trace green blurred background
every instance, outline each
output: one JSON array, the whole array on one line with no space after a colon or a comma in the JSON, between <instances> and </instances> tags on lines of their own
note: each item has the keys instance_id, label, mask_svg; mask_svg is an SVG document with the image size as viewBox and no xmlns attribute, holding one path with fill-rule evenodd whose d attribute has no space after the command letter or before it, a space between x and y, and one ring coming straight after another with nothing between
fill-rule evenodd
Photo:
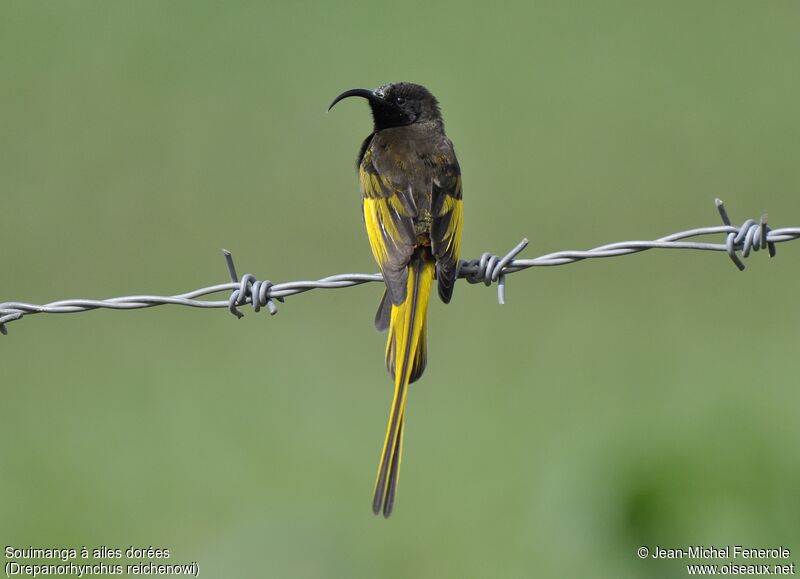
<instances>
[{"instance_id":1,"label":"green blurred background","mask_svg":"<svg viewBox=\"0 0 800 579\"><path fill-rule=\"evenodd\" d=\"M411 392L403 472L396 512L388 522L369 513L372 485L392 392L383 364L384 338L371 325L381 289L375 284L290 298L276 317L176 308L25 318L0 340L2 375L0 544L20 546L158 546L172 549L172 562L197 561L204 577L684 577L686 562L638 560L637 546L784 545L800 553L798 377L800 243L781 245L775 260L756 253L741 274L722 253L662 252L519 273L508 279L507 305L498 307L494 289L460 283L450 306L431 306L429 370ZM327 103L342 90L406 79L426 85L438 96L463 169L465 203L464 258L507 250L525 235L533 241L526 255L654 236L719 222L712 199L723 197L735 222L769 211L773 227L800 225L800 79L800 4L787 2L518 2L491 6L467 2L5 2L0 9L0 302L179 292L227 280L220 248L232 249L239 269L277 282L375 270L362 224L354 159L372 124L365 103L348 101L326 116Z\"/></svg>"}]
</instances>

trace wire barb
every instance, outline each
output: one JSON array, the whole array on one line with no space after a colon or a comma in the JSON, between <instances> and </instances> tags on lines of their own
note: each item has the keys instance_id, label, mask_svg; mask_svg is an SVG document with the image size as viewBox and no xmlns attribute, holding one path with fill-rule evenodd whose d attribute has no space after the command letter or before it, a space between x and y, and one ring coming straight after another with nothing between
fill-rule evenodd
<instances>
[{"instance_id":1,"label":"wire barb","mask_svg":"<svg viewBox=\"0 0 800 579\"><path fill-rule=\"evenodd\" d=\"M487 252L483 253L477 260L467 261L460 261L458 277L464 277L469 284L483 283L489 287L493 282L498 282L498 304L505 305L505 269L513 260L530 242L525 238L502 258Z\"/></svg>"},{"instance_id":2,"label":"wire barb","mask_svg":"<svg viewBox=\"0 0 800 579\"><path fill-rule=\"evenodd\" d=\"M738 230L729 232L726 237L726 253L741 272L745 269L745 265L736 253L736 249L741 249L742 257L747 258L751 251L768 248L770 257L774 257L776 252L774 242L768 240L770 230L767 224L768 217L765 212L758 223L751 219L746 220ZM723 202L717 198L715 203L723 222L727 226L731 226L731 222Z\"/></svg>"},{"instance_id":3,"label":"wire barb","mask_svg":"<svg viewBox=\"0 0 800 579\"><path fill-rule=\"evenodd\" d=\"M775 255L776 243L800 239L800 227L770 229L767 214L763 214L758 222L748 218L741 226L733 225L722 200L715 199L716 207L723 224L678 232L649 241L625 241L607 244L587 250L571 250L554 252L531 259L517 259L529 242L525 238L502 257L484 252L478 259L459 262L458 276L470 283L498 284L498 300L501 305L505 302L505 279L508 274L534 267L563 265L589 259L624 256L652 249L681 249L725 252L740 271L744 269L743 258L748 258L751 252L766 248L771 258ZM272 316L277 313L276 300L282 302L285 297L316 289L334 289L384 281L380 274L339 274L313 281L297 281L274 284L268 280L259 280L251 273L238 277L231 252L223 250L230 281L172 296L142 295L125 296L100 300L83 299L61 300L42 305L20 302L0 303L0 333L7 334L6 324L31 314L42 313L74 313L103 308L118 310L138 309L170 304L201 308L226 308L240 319L244 315L239 308L249 303L255 312L266 306ZM709 243L689 239L706 235L725 235L725 243ZM221 292L231 292L227 300L204 300L198 298Z\"/></svg>"},{"instance_id":4,"label":"wire barb","mask_svg":"<svg viewBox=\"0 0 800 579\"><path fill-rule=\"evenodd\" d=\"M270 290L274 285L270 280L261 281L251 274L245 274L239 281L232 255L228 250L222 250L232 283L239 284L239 287L232 292L228 302L228 310L240 320L244 315L236 306L242 306L248 303L252 304L254 312L259 312L260 308L266 306L272 316L277 313L277 307L273 302ZM283 297L275 297L278 301L283 302Z\"/></svg>"}]
</instances>

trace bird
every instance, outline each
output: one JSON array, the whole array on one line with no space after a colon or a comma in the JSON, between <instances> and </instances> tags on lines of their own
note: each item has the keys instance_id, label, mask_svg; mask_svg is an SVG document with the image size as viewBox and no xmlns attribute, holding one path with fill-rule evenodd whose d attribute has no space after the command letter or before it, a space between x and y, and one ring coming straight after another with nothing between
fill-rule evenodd
<instances>
[{"instance_id":1,"label":"bird","mask_svg":"<svg viewBox=\"0 0 800 579\"><path fill-rule=\"evenodd\" d=\"M372 504L373 513L388 518L394 509L402 452L408 386L420 378L427 364L427 310L434 278L441 301L450 303L458 273L463 217L461 170L451 140L447 137L438 101L428 89L419 84L400 82L383 85L376 89L350 89L338 95L329 106L328 111L345 98L358 97L366 99L371 109L374 130L362 141L357 160L364 222L373 255L382 273L385 289L375 317L375 327L380 331L388 329L386 367L394 382L394 392L387 429L378 467Z\"/></svg>"}]
</instances>

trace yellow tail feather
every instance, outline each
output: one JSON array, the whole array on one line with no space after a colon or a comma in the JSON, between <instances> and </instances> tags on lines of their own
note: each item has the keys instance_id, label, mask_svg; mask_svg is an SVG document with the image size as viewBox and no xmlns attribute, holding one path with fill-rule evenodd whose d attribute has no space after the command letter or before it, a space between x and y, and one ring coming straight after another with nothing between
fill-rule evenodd
<instances>
[{"instance_id":1,"label":"yellow tail feather","mask_svg":"<svg viewBox=\"0 0 800 579\"><path fill-rule=\"evenodd\" d=\"M424 369L426 361L426 323L428 302L435 270L434 262L427 247L420 247L409 262L406 300L401 304L392 306L386 355L388 368L395 381L395 389L386 436L381 455L376 481L373 503L373 511L376 515L382 511L386 518L390 515L393 508L401 460L404 417L408 385L420 377Z\"/></svg>"}]
</instances>

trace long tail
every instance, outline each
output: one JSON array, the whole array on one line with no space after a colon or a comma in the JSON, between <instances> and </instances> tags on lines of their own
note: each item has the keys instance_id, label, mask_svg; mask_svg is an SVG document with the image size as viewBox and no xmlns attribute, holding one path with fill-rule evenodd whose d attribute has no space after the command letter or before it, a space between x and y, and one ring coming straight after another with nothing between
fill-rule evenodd
<instances>
[{"instance_id":1,"label":"long tail","mask_svg":"<svg viewBox=\"0 0 800 579\"><path fill-rule=\"evenodd\" d=\"M395 388L388 426L377 475L373 503L373 511L377 516L383 509L383 516L389 517L393 509L401 460L404 417L408 385L420 377L426 365L426 323L428 302L435 269L435 264L428 247L421 247L416 250L409 264L406 300L401 305L392 305L386 354L387 368L395 381Z\"/></svg>"}]
</instances>

